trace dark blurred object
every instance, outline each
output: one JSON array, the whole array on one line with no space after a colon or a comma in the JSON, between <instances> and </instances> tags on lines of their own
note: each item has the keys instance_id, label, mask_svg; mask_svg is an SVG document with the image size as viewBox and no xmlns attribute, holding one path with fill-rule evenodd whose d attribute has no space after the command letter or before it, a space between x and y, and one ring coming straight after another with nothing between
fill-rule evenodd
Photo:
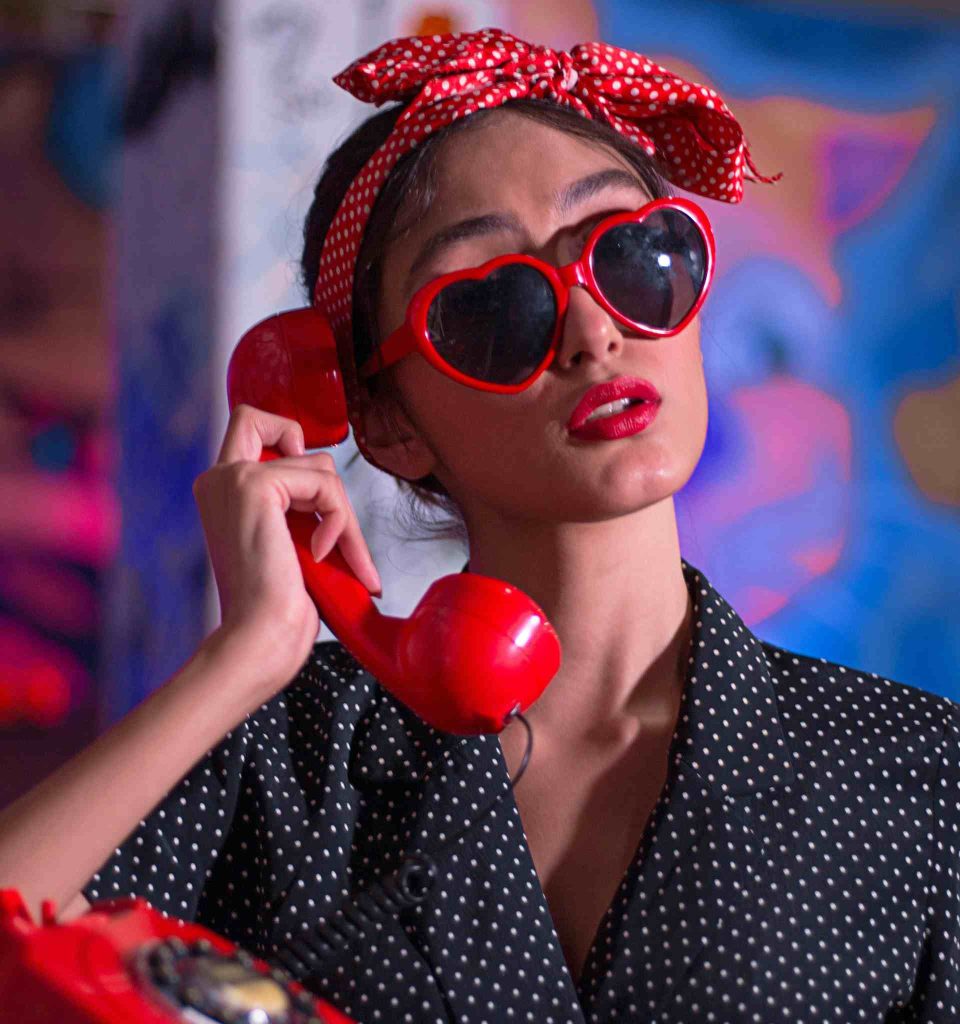
<instances>
[{"instance_id":1,"label":"dark blurred object","mask_svg":"<svg viewBox=\"0 0 960 1024\"><path fill-rule=\"evenodd\" d=\"M933 18L960 17L960 0L847 0L842 4L821 0L820 8L828 14L836 14L841 16L846 12L868 12L879 19L886 14L896 15L905 12L912 16L928 16ZM795 6L808 10L815 9L818 5L807 0L781 0L781 5L787 10Z\"/></svg>"},{"instance_id":2,"label":"dark blurred object","mask_svg":"<svg viewBox=\"0 0 960 1024\"><path fill-rule=\"evenodd\" d=\"M194 79L212 75L215 65L216 50L212 19L213 6L182 2L141 37L134 65L135 76L127 88L121 123L124 136L136 136L146 130L177 88L181 88Z\"/></svg>"},{"instance_id":3,"label":"dark blurred object","mask_svg":"<svg viewBox=\"0 0 960 1024\"><path fill-rule=\"evenodd\" d=\"M22 49L30 45L41 45L47 49L63 47L68 49L93 43L104 44L110 34L118 5L106 0L0 0L0 47L6 47L17 41Z\"/></svg>"}]
</instances>

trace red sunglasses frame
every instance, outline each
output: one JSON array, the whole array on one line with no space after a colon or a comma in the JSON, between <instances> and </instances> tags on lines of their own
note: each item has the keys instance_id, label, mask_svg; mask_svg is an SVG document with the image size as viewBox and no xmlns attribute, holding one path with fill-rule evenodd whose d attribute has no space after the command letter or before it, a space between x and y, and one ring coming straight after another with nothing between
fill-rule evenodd
<instances>
[{"instance_id":1,"label":"red sunglasses frame","mask_svg":"<svg viewBox=\"0 0 960 1024\"><path fill-rule=\"evenodd\" d=\"M504 394L516 394L530 387L553 361L561 335L571 287L584 286L597 303L617 321L639 335L647 337L665 337L677 334L689 324L702 306L711 285L715 263L715 239L706 213L692 201L679 197L669 197L651 201L637 210L612 215L599 222L590 233L578 259L559 269L535 257L517 253L498 256L477 267L458 270L435 278L420 288L410 299L405 320L364 363L358 370L361 377L368 377L416 351L438 370L459 383L481 390ZM532 266L539 270L552 286L557 304L557 314L550 346L543 360L527 379L518 384L506 385L479 380L464 374L443 360L430 341L427 325L429 306L443 287L462 280L481 280L500 267L516 263ZM701 291L689 313L672 329L658 329L633 321L619 313L605 297L594 276L593 255L598 240L607 230L625 223L640 223L652 214L665 209L679 210L690 218L698 228L705 243L707 266Z\"/></svg>"}]
</instances>

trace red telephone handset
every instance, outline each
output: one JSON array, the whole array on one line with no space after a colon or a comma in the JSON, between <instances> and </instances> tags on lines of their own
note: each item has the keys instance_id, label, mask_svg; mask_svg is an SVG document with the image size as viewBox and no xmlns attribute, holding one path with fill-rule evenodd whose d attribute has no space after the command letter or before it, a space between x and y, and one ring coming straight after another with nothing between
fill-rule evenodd
<instances>
[{"instance_id":1,"label":"red telephone handset","mask_svg":"<svg viewBox=\"0 0 960 1024\"><path fill-rule=\"evenodd\" d=\"M463 735L501 732L513 710L524 711L537 699L560 667L560 641L540 608L527 595L503 581L473 573L452 574L438 579L430 586L409 618L383 615L336 547L320 563L314 560L308 543L318 521L313 514L290 510L287 517L307 589L325 623L350 652L393 695L436 729ZM273 315L244 333L232 355L226 377L229 408L244 403L300 422L306 449L339 445L349 433L345 398L333 333L322 314L310 307ZM278 457L276 450L265 449L263 460Z\"/></svg>"}]
</instances>

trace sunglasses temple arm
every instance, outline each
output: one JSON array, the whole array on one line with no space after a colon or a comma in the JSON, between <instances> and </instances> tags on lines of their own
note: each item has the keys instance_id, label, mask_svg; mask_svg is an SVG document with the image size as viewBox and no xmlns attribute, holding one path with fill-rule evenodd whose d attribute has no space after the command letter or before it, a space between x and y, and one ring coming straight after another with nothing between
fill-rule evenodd
<instances>
[{"instance_id":1,"label":"sunglasses temple arm","mask_svg":"<svg viewBox=\"0 0 960 1024\"><path fill-rule=\"evenodd\" d=\"M371 355L358 369L358 376L363 377L368 377L396 362L409 352L414 351L416 346L410 343L410 339L404 325L391 334L382 344L375 348Z\"/></svg>"}]
</instances>

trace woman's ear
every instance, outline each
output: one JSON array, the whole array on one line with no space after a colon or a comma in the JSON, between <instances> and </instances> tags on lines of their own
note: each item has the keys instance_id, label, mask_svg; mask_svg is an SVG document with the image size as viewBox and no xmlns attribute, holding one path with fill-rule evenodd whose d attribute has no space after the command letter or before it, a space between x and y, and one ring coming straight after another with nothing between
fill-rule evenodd
<instances>
[{"instance_id":1,"label":"woman's ear","mask_svg":"<svg viewBox=\"0 0 960 1024\"><path fill-rule=\"evenodd\" d=\"M438 460L397 400L390 394L371 395L364 394L362 415L366 437L366 446L371 455L384 470L408 480L417 480L433 472Z\"/></svg>"}]
</instances>

